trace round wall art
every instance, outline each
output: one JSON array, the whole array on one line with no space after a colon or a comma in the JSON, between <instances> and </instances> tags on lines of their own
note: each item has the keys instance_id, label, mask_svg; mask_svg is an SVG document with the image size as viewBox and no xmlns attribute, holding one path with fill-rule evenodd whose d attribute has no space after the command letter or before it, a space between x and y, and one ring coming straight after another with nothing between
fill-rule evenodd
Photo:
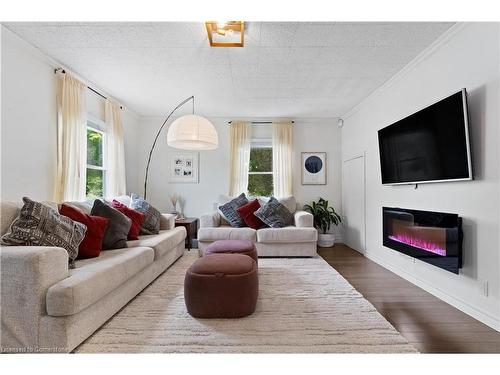
<instances>
[{"instance_id":1,"label":"round wall art","mask_svg":"<svg viewBox=\"0 0 500 375\"><path fill-rule=\"evenodd\" d=\"M302 152L302 185L322 185L326 184L326 152Z\"/></svg>"}]
</instances>

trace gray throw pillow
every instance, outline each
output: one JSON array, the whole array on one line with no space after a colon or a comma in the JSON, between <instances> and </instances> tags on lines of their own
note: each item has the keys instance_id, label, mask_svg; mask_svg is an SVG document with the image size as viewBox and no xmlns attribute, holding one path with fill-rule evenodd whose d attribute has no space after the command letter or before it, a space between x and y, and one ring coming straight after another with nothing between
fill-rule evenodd
<instances>
[{"instance_id":1,"label":"gray throw pillow","mask_svg":"<svg viewBox=\"0 0 500 375\"><path fill-rule=\"evenodd\" d=\"M238 208L248 203L248 199L246 197L244 193L241 194L224 205L218 207L224 216L231 226L236 227L242 227L246 226L244 221L239 215L237 211Z\"/></svg>"},{"instance_id":2,"label":"gray throw pillow","mask_svg":"<svg viewBox=\"0 0 500 375\"><path fill-rule=\"evenodd\" d=\"M144 214L145 216L144 220L141 226L140 233L150 235L154 234L158 234L160 229L160 225L161 213L141 197L136 194L132 194L131 197L130 208L131 208Z\"/></svg>"},{"instance_id":3,"label":"gray throw pillow","mask_svg":"<svg viewBox=\"0 0 500 375\"><path fill-rule=\"evenodd\" d=\"M81 242L84 238L87 229L84 224L74 221L67 217L59 214L56 210L38 202L33 201L25 197L23 199L24 204L20 211L19 215L12 223L7 233L2 236L1 241L2 245L23 246L52 246L64 248L68 252L69 262L69 267L74 268L74 261L78 254L78 249Z\"/></svg>"},{"instance_id":4,"label":"gray throw pillow","mask_svg":"<svg viewBox=\"0 0 500 375\"><path fill-rule=\"evenodd\" d=\"M277 199L272 196L267 203L259 208L254 214L257 217L267 225L273 228L280 228L284 227L293 223L293 215L283 204L279 203Z\"/></svg>"},{"instance_id":5,"label":"gray throw pillow","mask_svg":"<svg viewBox=\"0 0 500 375\"><path fill-rule=\"evenodd\" d=\"M90 215L103 217L109 219L104 235L102 246L103 250L126 248L127 246L127 238L132 222L129 218L122 213L98 199L95 199Z\"/></svg>"}]
</instances>

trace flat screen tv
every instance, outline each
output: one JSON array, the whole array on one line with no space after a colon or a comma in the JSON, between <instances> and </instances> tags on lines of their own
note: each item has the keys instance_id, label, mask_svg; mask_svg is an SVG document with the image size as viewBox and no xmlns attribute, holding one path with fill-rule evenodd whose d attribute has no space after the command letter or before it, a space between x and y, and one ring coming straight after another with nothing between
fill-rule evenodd
<instances>
[{"instance_id":1,"label":"flat screen tv","mask_svg":"<svg viewBox=\"0 0 500 375\"><path fill-rule=\"evenodd\" d=\"M399 184L414 184L434 182L473 180L472 170L468 123L467 98L466 89L462 90L384 128L378 131L379 148L381 165L382 183L390 185Z\"/></svg>"}]
</instances>

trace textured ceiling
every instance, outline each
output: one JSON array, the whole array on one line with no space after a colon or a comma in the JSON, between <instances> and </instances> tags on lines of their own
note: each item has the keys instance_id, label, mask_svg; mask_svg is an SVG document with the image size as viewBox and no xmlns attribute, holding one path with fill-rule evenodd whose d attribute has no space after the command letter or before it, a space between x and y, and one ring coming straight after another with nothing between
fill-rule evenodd
<instances>
[{"instance_id":1,"label":"textured ceiling","mask_svg":"<svg viewBox=\"0 0 500 375\"><path fill-rule=\"evenodd\" d=\"M81 75L137 113L144 116L164 115L181 100L191 95L196 95L197 112L204 115L230 117L338 117L353 107L397 72L453 24L446 23L272 23L248 22L245 28L245 48L209 48L204 23L6 23L6 27L70 69Z\"/></svg>"}]
</instances>

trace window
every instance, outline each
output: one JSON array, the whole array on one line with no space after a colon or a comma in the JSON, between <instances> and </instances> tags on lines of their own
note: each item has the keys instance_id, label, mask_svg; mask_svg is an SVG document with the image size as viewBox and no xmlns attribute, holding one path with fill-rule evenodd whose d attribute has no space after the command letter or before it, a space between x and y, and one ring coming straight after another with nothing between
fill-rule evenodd
<instances>
[{"instance_id":1,"label":"window","mask_svg":"<svg viewBox=\"0 0 500 375\"><path fill-rule=\"evenodd\" d=\"M251 196L270 196L273 194L272 149L271 142L252 142L252 148L251 146L250 156L248 186L248 191Z\"/></svg>"},{"instance_id":2,"label":"window","mask_svg":"<svg viewBox=\"0 0 500 375\"><path fill-rule=\"evenodd\" d=\"M105 141L106 137L104 132L97 129L94 123L88 122L87 127L87 168L86 191L86 195L88 199L94 199L105 195L105 182L106 166L104 154Z\"/></svg>"}]
</instances>

